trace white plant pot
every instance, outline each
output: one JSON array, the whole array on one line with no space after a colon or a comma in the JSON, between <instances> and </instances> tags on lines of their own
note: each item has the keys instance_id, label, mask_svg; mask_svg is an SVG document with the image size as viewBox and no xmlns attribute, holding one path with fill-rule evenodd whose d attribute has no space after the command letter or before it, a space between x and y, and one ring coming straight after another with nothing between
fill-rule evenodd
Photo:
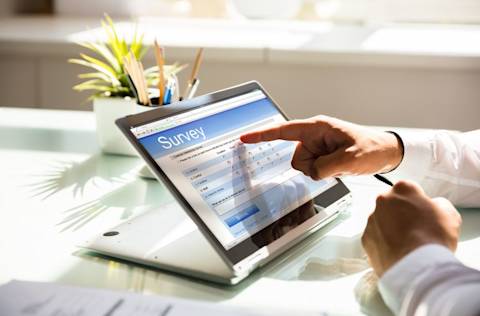
<instances>
[{"instance_id":1,"label":"white plant pot","mask_svg":"<svg viewBox=\"0 0 480 316\"><path fill-rule=\"evenodd\" d=\"M138 105L134 99L126 98L95 98L93 104L94 111L96 118L96 130L98 142L102 152L107 153L134 156L139 156L132 146L128 141L115 124L115 120L125 116L150 110L155 108L151 107Z\"/></svg>"}]
</instances>

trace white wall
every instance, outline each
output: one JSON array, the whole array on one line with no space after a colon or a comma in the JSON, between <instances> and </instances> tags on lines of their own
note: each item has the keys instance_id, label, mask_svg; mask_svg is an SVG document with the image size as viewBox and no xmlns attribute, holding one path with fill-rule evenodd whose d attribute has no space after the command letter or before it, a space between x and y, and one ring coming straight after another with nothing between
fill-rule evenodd
<instances>
[{"instance_id":1,"label":"white wall","mask_svg":"<svg viewBox=\"0 0 480 316\"><path fill-rule=\"evenodd\" d=\"M331 115L365 124L457 129L466 130L480 127L480 70L463 70L354 66L270 64L251 62L232 62L210 61L202 66L200 75L201 81L199 92L203 93L223 88L249 80L258 80L270 91L272 95L292 118L301 118L321 114ZM88 95L75 92L70 87L77 82L76 75L82 69L65 61L72 56L67 53L49 56L27 55L18 56L8 55L0 55L0 70L5 75L0 77L0 106L20 106L88 110L90 106L82 103ZM153 60L146 59L146 64L153 64ZM176 60L175 56L169 56L170 60Z\"/></svg>"}]
</instances>

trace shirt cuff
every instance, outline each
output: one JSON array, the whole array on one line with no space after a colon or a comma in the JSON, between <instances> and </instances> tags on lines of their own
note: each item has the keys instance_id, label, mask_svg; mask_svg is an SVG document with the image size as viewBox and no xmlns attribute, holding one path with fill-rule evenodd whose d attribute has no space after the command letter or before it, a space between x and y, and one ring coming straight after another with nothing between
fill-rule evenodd
<instances>
[{"instance_id":1,"label":"shirt cuff","mask_svg":"<svg viewBox=\"0 0 480 316\"><path fill-rule=\"evenodd\" d=\"M411 134L399 131L394 131L402 140L404 148L404 156L399 166L387 174L389 179L394 182L405 179L414 180L418 182L423 179L430 168L434 157L434 135L431 133L421 133L419 132Z\"/></svg>"},{"instance_id":2,"label":"shirt cuff","mask_svg":"<svg viewBox=\"0 0 480 316\"><path fill-rule=\"evenodd\" d=\"M451 262L459 262L448 248L435 244L429 244L418 248L407 255L385 272L379 282L378 287L386 305L397 315L399 314L403 303L407 294L415 279L421 276L436 265Z\"/></svg>"}]
</instances>

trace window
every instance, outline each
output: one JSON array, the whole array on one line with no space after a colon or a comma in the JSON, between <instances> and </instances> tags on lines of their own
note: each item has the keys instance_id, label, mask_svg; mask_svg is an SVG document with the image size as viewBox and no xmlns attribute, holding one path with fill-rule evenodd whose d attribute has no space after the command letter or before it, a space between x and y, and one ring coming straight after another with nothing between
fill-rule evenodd
<instances>
[{"instance_id":1,"label":"window","mask_svg":"<svg viewBox=\"0 0 480 316\"><path fill-rule=\"evenodd\" d=\"M300 20L318 20L350 23L383 22L443 23L474 24L480 23L480 0L474 0L141 0L110 0L106 1L86 0L82 1L72 0L55 0L54 9L56 13L70 15L89 15L98 17L106 11L113 16L153 16L219 18L241 19L247 17L270 19L288 18Z\"/></svg>"},{"instance_id":2,"label":"window","mask_svg":"<svg viewBox=\"0 0 480 316\"><path fill-rule=\"evenodd\" d=\"M376 21L399 22L442 23L451 23L472 24L480 22L480 1L476 0L319 0L313 1L316 13L320 19L322 17L333 20L348 21Z\"/></svg>"}]
</instances>

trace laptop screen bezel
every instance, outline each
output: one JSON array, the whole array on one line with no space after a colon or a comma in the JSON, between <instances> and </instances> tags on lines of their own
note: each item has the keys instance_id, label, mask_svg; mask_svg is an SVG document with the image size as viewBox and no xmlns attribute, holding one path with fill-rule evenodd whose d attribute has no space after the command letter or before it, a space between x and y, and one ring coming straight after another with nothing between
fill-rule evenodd
<instances>
[{"instance_id":1,"label":"laptop screen bezel","mask_svg":"<svg viewBox=\"0 0 480 316\"><path fill-rule=\"evenodd\" d=\"M262 91L266 97L275 107L284 118L288 121L288 117L257 81L252 81L241 85L166 106L118 119L116 124L146 162L155 175L169 190L187 213L197 225L201 231L214 247L224 260L224 261L232 266L255 253L266 245L260 247L252 241L256 235L260 234L282 218L278 219L266 227L227 250L216 237L207 225L201 218L178 189L152 157L140 143L132 132L132 128L148 124L156 121L183 113L222 101L258 90ZM350 192L340 179L336 179L337 183L333 186L315 197L315 203L323 207L327 207L339 200ZM289 239L288 232L279 239ZM318 224L322 221L319 219Z\"/></svg>"}]
</instances>

